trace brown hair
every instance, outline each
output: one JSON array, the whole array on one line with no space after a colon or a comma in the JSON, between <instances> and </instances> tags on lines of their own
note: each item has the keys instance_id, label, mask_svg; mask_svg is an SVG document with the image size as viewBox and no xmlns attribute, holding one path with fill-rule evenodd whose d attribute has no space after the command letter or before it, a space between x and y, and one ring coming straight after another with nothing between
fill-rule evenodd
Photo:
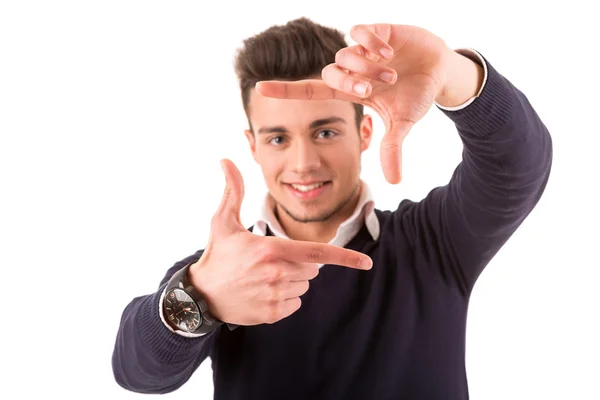
<instances>
[{"instance_id":1,"label":"brown hair","mask_svg":"<svg viewBox=\"0 0 600 400\"><path fill-rule=\"evenodd\" d=\"M285 25L275 25L260 33L245 40L243 48L238 50L235 60L235 70L239 80L243 106L247 116L250 129L253 130L249 117L249 105L250 91L258 81L267 80L297 80L321 76L321 71L325 66L334 62L337 51L348 46L342 33L338 30L320 25L304 17L287 22ZM353 103L356 114L355 122L358 130L362 119L364 110L363 104Z\"/></svg>"}]
</instances>

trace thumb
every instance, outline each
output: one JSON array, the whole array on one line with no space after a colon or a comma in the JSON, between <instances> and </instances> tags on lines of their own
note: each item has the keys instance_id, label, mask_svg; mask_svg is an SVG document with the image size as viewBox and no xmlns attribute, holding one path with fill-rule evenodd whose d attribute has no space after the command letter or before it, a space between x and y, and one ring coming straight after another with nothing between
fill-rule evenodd
<instances>
[{"instance_id":1,"label":"thumb","mask_svg":"<svg viewBox=\"0 0 600 400\"><path fill-rule=\"evenodd\" d=\"M237 231L242 226L240 218L240 212L244 194L244 185L243 178L239 170L231 160L223 159L220 162L226 181L222 199L215 215L219 228L225 228L229 231Z\"/></svg>"},{"instance_id":2,"label":"thumb","mask_svg":"<svg viewBox=\"0 0 600 400\"><path fill-rule=\"evenodd\" d=\"M413 124L406 122L402 123L391 123L382 139L380 151L380 156L382 168L387 181L392 184L396 184L400 182L402 178L402 147L404 138L407 136Z\"/></svg>"}]
</instances>

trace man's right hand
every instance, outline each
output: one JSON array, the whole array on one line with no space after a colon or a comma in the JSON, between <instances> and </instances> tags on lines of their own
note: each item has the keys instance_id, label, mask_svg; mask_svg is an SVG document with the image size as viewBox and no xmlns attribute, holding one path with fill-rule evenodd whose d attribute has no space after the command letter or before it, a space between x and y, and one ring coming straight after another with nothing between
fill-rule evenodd
<instances>
[{"instance_id":1,"label":"man's right hand","mask_svg":"<svg viewBox=\"0 0 600 400\"><path fill-rule=\"evenodd\" d=\"M302 304L300 298L309 288L309 281L317 276L319 272L318 264L333 264L358 269L369 270L372 266L372 260L366 255L359 252L327 244L278 238L268 236L264 237L251 233L240 222L240 211L244 193L244 182L241 174L232 161L224 159L220 162L226 178L226 185L221 203L211 222L211 229L208 243L200 259L189 268L189 279L193 286L206 298L211 314L227 323L247 326L265 323L272 324L289 316L298 310Z\"/></svg>"}]
</instances>

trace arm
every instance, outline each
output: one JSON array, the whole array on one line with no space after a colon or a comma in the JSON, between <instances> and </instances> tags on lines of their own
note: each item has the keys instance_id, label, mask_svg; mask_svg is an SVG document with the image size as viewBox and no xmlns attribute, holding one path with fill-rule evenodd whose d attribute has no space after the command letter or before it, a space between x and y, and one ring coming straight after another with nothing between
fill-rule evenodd
<instances>
[{"instance_id":1,"label":"arm","mask_svg":"<svg viewBox=\"0 0 600 400\"><path fill-rule=\"evenodd\" d=\"M159 314L160 308L159 302L167 282L172 274L189 263L196 262L202 254L201 250L194 254L178 262L170 268L161 282L158 291L152 294L135 298L129 303L123 312L112 357L112 366L115 379L119 385L128 390L141 393L166 393L174 391L184 384L203 361L209 356L220 330L198 337L185 337L175 333L169 329Z\"/></svg>"},{"instance_id":2,"label":"arm","mask_svg":"<svg viewBox=\"0 0 600 400\"><path fill-rule=\"evenodd\" d=\"M524 94L499 73L485 59L488 78L480 95L464 108L452 110L437 107L454 122L464 146L462 161L454 172L450 181L446 186L435 188L419 204L403 200L395 214L398 228L408 232L415 247L421 249L428 262L445 282L457 288L464 295L469 295L476 280L484 268L530 213L540 199L550 174L552 159L552 141L548 131Z\"/></svg>"}]
</instances>

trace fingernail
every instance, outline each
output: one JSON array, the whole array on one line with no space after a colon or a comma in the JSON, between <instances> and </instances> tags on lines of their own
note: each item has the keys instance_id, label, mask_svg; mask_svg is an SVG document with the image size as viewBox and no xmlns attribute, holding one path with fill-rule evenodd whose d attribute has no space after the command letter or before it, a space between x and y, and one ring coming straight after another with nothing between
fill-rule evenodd
<instances>
[{"instance_id":1,"label":"fingernail","mask_svg":"<svg viewBox=\"0 0 600 400\"><path fill-rule=\"evenodd\" d=\"M392 51L386 48L381 48L380 51L381 55L385 58L388 59L392 57L393 53Z\"/></svg>"},{"instance_id":2,"label":"fingernail","mask_svg":"<svg viewBox=\"0 0 600 400\"><path fill-rule=\"evenodd\" d=\"M371 269L372 267L372 261L370 258L366 258L362 260L361 260L360 264L360 268L365 269Z\"/></svg>"},{"instance_id":3,"label":"fingernail","mask_svg":"<svg viewBox=\"0 0 600 400\"><path fill-rule=\"evenodd\" d=\"M361 82L354 84L353 90L358 94L362 96L364 96L366 92L367 86L367 84Z\"/></svg>"},{"instance_id":4,"label":"fingernail","mask_svg":"<svg viewBox=\"0 0 600 400\"><path fill-rule=\"evenodd\" d=\"M391 84L392 83L394 82L394 74L393 74L389 72L384 72L380 74L381 81L382 80Z\"/></svg>"}]
</instances>

